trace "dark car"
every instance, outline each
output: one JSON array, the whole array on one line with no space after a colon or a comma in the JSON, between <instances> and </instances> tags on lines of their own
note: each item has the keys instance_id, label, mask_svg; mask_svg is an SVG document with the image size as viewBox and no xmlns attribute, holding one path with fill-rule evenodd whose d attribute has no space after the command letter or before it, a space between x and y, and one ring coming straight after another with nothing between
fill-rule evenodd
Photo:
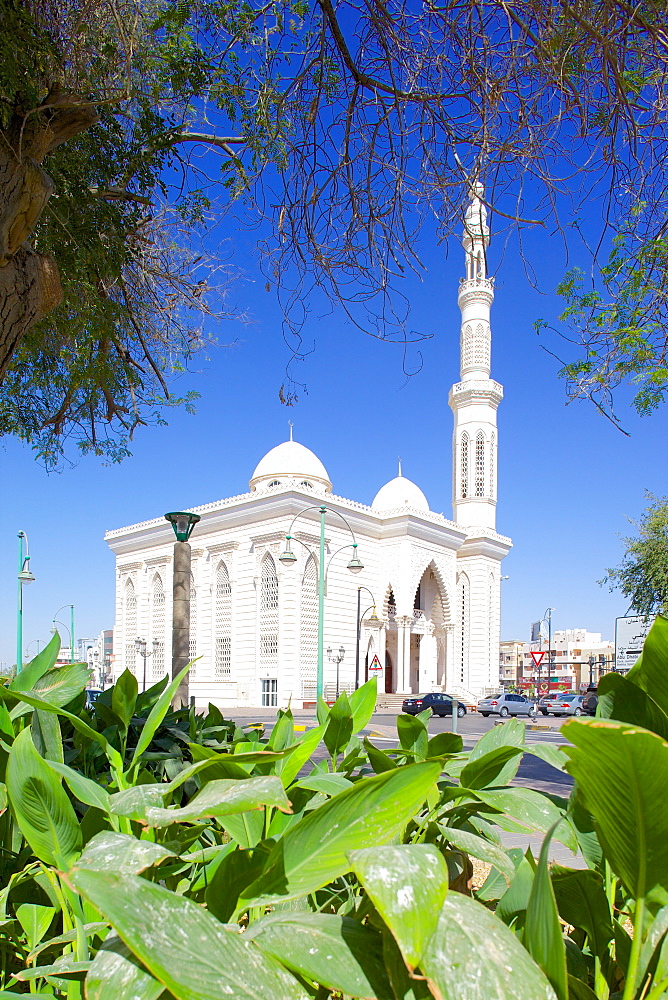
<instances>
[{"instance_id":1,"label":"dark car","mask_svg":"<svg viewBox=\"0 0 668 1000\"><path fill-rule=\"evenodd\" d=\"M453 697L447 694L438 692L432 692L423 695L419 694L404 700L402 704L402 713L416 715L430 707L433 714L441 717L453 715ZM457 716L462 717L467 714L465 706L459 701L457 709Z\"/></svg>"},{"instance_id":2,"label":"dark car","mask_svg":"<svg viewBox=\"0 0 668 1000\"><path fill-rule=\"evenodd\" d=\"M585 714L592 716L596 714L598 702L597 687L596 685L590 685L587 689L583 697L582 705L582 709Z\"/></svg>"}]
</instances>

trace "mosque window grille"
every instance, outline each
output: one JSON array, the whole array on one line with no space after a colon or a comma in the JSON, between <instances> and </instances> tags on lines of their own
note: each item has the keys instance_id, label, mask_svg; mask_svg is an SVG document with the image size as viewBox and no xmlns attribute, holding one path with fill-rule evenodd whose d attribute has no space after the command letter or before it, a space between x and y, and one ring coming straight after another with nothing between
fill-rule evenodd
<instances>
[{"instance_id":1,"label":"mosque window grille","mask_svg":"<svg viewBox=\"0 0 668 1000\"><path fill-rule=\"evenodd\" d=\"M461 438L460 447L460 498L465 499L469 496L468 484L469 474L469 439L468 435L465 431Z\"/></svg>"},{"instance_id":2,"label":"mosque window grille","mask_svg":"<svg viewBox=\"0 0 668 1000\"><path fill-rule=\"evenodd\" d=\"M478 367L490 368L490 332L488 326L487 328L481 324L477 324L472 350L474 364Z\"/></svg>"},{"instance_id":3,"label":"mosque window grille","mask_svg":"<svg viewBox=\"0 0 668 1000\"><path fill-rule=\"evenodd\" d=\"M154 644L151 659L151 671L153 679L157 680L163 677L165 672L165 616L166 604L164 586L160 575L156 574L153 579L151 594L151 633Z\"/></svg>"},{"instance_id":4,"label":"mosque window grille","mask_svg":"<svg viewBox=\"0 0 668 1000\"><path fill-rule=\"evenodd\" d=\"M489 463L489 494L491 499L496 499L496 436L493 432L490 440Z\"/></svg>"},{"instance_id":5,"label":"mosque window grille","mask_svg":"<svg viewBox=\"0 0 668 1000\"><path fill-rule=\"evenodd\" d=\"M278 663L278 635L275 633L260 633L260 659L263 666L270 664Z\"/></svg>"},{"instance_id":6,"label":"mosque window grille","mask_svg":"<svg viewBox=\"0 0 668 1000\"><path fill-rule=\"evenodd\" d=\"M261 612L278 610L278 579L275 564L273 558L267 553L262 561L261 572Z\"/></svg>"},{"instance_id":7,"label":"mosque window grille","mask_svg":"<svg viewBox=\"0 0 668 1000\"><path fill-rule=\"evenodd\" d=\"M259 657L262 667L278 665L278 644L279 606L278 579L274 560L270 554L266 553L261 563L259 637Z\"/></svg>"},{"instance_id":8,"label":"mosque window grille","mask_svg":"<svg viewBox=\"0 0 668 1000\"><path fill-rule=\"evenodd\" d=\"M485 437L481 430L476 437L475 470L475 497L485 497Z\"/></svg>"},{"instance_id":9,"label":"mosque window grille","mask_svg":"<svg viewBox=\"0 0 668 1000\"><path fill-rule=\"evenodd\" d=\"M193 661L197 655L197 639L198 617L197 592L194 577L191 572L189 591L189 649L188 651L189 661ZM190 679L195 679L197 671L197 664L191 662L189 673Z\"/></svg>"},{"instance_id":10,"label":"mosque window grille","mask_svg":"<svg viewBox=\"0 0 668 1000\"><path fill-rule=\"evenodd\" d=\"M215 609L215 658L214 673L215 679L225 679L231 677L231 631L232 589L228 569L225 563L221 562L218 567L216 574Z\"/></svg>"},{"instance_id":11,"label":"mosque window grille","mask_svg":"<svg viewBox=\"0 0 668 1000\"><path fill-rule=\"evenodd\" d=\"M317 566L314 556L309 556L302 579L300 607L300 675L302 690L302 697L307 700L312 700L315 696L317 676L318 599L317 590Z\"/></svg>"},{"instance_id":12,"label":"mosque window grille","mask_svg":"<svg viewBox=\"0 0 668 1000\"><path fill-rule=\"evenodd\" d=\"M465 685L468 681L469 621L469 584L468 577L464 573L459 579L457 585L457 637L456 666L459 682Z\"/></svg>"},{"instance_id":13,"label":"mosque window grille","mask_svg":"<svg viewBox=\"0 0 668 1000\"><path fill-rule=\"evenodd\" d=\"M124 596L125 626L125 668L130 670L133 674L136 673L136 660L137 656L136 652L135 643L137 628L137 599L134 585L131 579L127 579L125 586Z\"/></svg>"}]
</instances>

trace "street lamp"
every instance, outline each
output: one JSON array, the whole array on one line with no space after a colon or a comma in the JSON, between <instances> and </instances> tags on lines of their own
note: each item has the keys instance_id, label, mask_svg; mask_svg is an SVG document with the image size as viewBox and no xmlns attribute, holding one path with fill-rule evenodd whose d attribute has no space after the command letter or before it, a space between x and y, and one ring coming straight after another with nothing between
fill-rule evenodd
<instances>
[{"instance_id":1,"label":"street lamp","mask_svg":"<svg viewBox=\"0 0 668 1000\"><path fill-rule=\"evenodd\" d=\"M180 512L165 513L165 519L171 523L175 533L173 572L172 605L172 679L179 675L189 662L191 548L188 540L195 525L201 520L200 515L189 512ZM172 701L173 707L177 709L184 705L188 705L189 697L189 682L187 672L182 679Z\"/></svg>"},{"instance_id":2,"label":"street lamp","mask_svg":"<svg viewBox=\"0 0 668 1000\"><path fill-rule=\"evenodd\" d=\"M16 670L17 674L21 672L23 663L23 586L35 581L35 577L30 570L30 560L28 539L24 531L18 531L19 544L18 555L18 575L17 618L17 647ZM25 555L23 544L25 539Z\"/></svg>"},{"instance_id":3,"label":"street lamp","mask_svg":"<svg viewBox=\"0 0 668 1000\"><path fill-rule=\"evenodd\" d=\"M356 649L355 666L355 689L357 690L359 686L360 650L361 628L361 623L363 616L370 610L374 611L370 617L370 622L375 623L379 622L376 612L376 599L368 587L358 586L357 605ZM373 603L361 615L361 593L363 590L369 594Z\"/></svg>"},{"instance_id":4,"label":"street lamp","mask_svg":"<svg viewBox=\"0 0 668 1000\"><path fill-rule=\"evenodd\" d=\"M317 664L317 701L323 697L324 662L324 600L327 571L334 557L342 550L352 546L353 553L346 567L353 573L358 574L364 567L358 555L358 546L352 527L344 516L338 510L322 505L312 505L302 509L293 518L286 536L286 548L279 556L279 561L286 567L293 566L297 559L291 548L292 528L298 517L310 510L318 510L320 518L319 557L317 561L318 581L318 631ZM341 519L351 533L353 543L347 543L336 550L325 566L325 517L328 512L333 513ZM297 538L301 545L313 556L311 549Z\"/></svg>"},{"instance_id":5,"label":"street lamp","mask_svg":"<svg viewBox=\"0 0 668 1000\"><path fill-rule=\"evenodd\" d=\"M333 653L332 648L328 647L327 651L328 661L336 663L336 697L338 700L339 694L339 686L340 664L344 658L345 654L345 650L344 647L340 646L337 654Z\"/></svg>"},{"instance_id":6,"label":"street lamp","mask_svg":"<svg viewBox=\"0 0 668 1000\"><path fill-rule=\"evenodd\" d=\"M136 652L143 657L143 679L142 694L146 689L146 664L147 658L153 655L157 650L160 644L158 639L154 639L152 643L153 649L149 652L147 649L147 644L146 640L139 637L135 639L135 646Z\"/></svg>"},{"instance_id":7,"label":"street lamp","mask_svg":"<svg viewBox=\"0 0 668 1000\"><path fill-rule=\"evenodd\" d=\"M74 604L67 604L60 607L55 613L53 620L52 634L55 632L55 622L60 611L66 608L70 608L70 662L74 663L75 658L74 647L75 638L74 617Z\"/></svg>"},{"instance_id":8,"label":"street lamp","mask_svg":"<svg viewBox=\"0 0 668 1000\"><path fill-rule=\"evenodd\" d=\"M61 625L64 630L68 633L69 641L70 655L71 657L72 641L72 635L67 625L63 622L54 618L52 621L52 625L50 630L52 635L56 635L57 631L56 625ZM62 642L61 645L62 648Z\"/></svg>"}]
</instances>

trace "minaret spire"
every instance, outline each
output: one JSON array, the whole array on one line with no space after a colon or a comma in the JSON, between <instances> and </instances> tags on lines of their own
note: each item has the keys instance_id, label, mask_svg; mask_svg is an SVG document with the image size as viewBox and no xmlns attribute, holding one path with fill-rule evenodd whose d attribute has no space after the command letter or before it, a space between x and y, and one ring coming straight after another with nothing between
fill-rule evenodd
<instances>
[{"instance_id":1,"label":"minaret spire","mask_svg":"<svg viewBox=\"0 0 668 1000\"><path fill-rule=\"evenodd\" d=\"M490 378L491 364L491 340L490 311L494 296L494 280L487 277L487 253L490 239L483 184L476 180L471 186L470 200L465 212L463 237L466 277L461 279L458 297L461 314L460 359L460 382L455 384L450 391L449 402L454 414L453 461L453 515L456 522L469 527L495 528L497 428L496 411L503 394L502 387Z\"/></svg>"}]
</instances>

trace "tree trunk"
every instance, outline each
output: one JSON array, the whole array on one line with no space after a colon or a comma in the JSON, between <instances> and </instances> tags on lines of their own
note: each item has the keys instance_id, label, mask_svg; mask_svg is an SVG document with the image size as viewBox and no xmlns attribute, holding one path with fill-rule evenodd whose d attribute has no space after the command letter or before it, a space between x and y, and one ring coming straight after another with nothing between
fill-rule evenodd
<instances>
[{"instance_id":1,"label":"tree trunk","mask_svg":"<svg viewBox=\"0 0 668 1000\"><path fill-rule=\"evenodd\" d=\"M51 256L37 252L29 243L45 207L54 189L54 183L40 164L51 151L63 142L92 126L98 120L95 110L76 95L62 95L53 90L40 109L26 117L20 116L6 132L10 142L0 147L0 382L4 376L23 337L30 328L58 305L63 295L56 261Z\"/></svg>"}]
</instances>

